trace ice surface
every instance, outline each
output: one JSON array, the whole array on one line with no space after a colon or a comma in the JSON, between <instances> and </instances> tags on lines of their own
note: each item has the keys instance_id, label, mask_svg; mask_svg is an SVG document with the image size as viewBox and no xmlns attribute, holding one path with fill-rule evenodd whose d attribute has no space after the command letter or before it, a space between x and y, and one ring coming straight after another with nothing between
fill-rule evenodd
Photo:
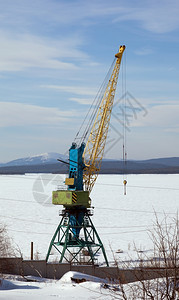
<instances>
[{"instance_id":1,"label":"ice surface","mask_svg":"<svg viewBox=\"0 0 179 300\"><path fill-rule=\"evenodd\" d=\"M119 175L103 175L99 176L91 195L92 200L92 204L95 208L92 220L104 244L108 258L112 263L114 255L121 260L127 259L128 255L135 257L136 253L134 250L133 242L135 242L137 248L148 253L152 246L147 230L152 228L153 223L155 219L155 212L161 221L164 217L164 213L171 217L174 217L179 207L179 189L178 185L179 179L179 175L127 175L127 196L123 195L123 186L122 184L124 177ZM58 184L62 185L66 175L38 174L28 174L23 176L17 175L0 176L0 202L1 200L0 213L1 223L5 223L15 246L21 249L24 258L30 258L30 242L34 241L34 248L36 256L44 259L47 252L49 243L53 235L60 220L58 213L62 207L51 205L51 192L55 189ZM17 300L24 299L29 300L33 298L37 300L45 300L57 298L62 299L112 299L110 290L104 289L102 283L92 276L82 274L75 272L67 272L60 281L51 280L39 282L26 282L20 281L15 277L6 278L1 284L0 289L0 300ZM78 278L84 277L90 281L77 284L71 282L71 276ZM99 261L103 262L103 258L99 256Z\"/></svg>"},{"instance_id":2,"label":"ice surface","mask_svg":"<svg viewBox=\"0 0 179 300\"><path fill-rule=\"evenodd\" d=\"M92 220L104 244L109 261L114 261L113 255L121 260L127 259L128 253L133 257L135 255L134 246L134 241L138 250L147 251L151 250L152 244L148 235L148 229L152 229L153 223L155 219L155 212L161 221L164 217L164 212L171 217L174 217L179 207L179 188L178 186L179 178L178 174L170 175L127 175L127 195L123 195L123 181L124 177L121 175L100 175L95 185L91 194L92 204L95 208ZM12 237L15 247L20 248L24 258L30 259L30 245L32 240L34 243L34 249L35 257L45 259L50 241L60 221L59 212L62 206L53 206L51 203L51 192L56 189L57 184L64 184L65 175L42 174L28 174L24 175L0 175L0 215L1 221L7 225L8 233ZM103 256L98 257L99 262L103 262Z\"/></svg>"}]
</instances>

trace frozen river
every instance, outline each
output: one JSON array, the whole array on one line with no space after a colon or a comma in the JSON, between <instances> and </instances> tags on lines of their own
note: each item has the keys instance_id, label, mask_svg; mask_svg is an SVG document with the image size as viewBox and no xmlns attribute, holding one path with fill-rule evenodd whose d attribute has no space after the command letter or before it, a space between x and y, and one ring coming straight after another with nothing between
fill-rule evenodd
<instances>
[{"instance_id":1,"label":"frozen river","mask_svg":"<svg viewBox=\"0 0 179 300\"><path fill-rule=\"evenodd\" d=\"M179 174L173 175L128 175L125 179L127 179L127 195L124 195L123 180L123 175L100 175L91 193L92 203L94 207L94 214L92 220L104 244L109 261L113 261L113 254L121 260L125 259L128 253L133 256L134 254L134 241L137 249L148 252L152 245L148 235L148 230L151 230L155 219L155 212L161 221L166 213L172 220L179 208ZM1 222L7 225L9 235L13 240L14 245L21 250L24 258L30 258L30 244L34 241L34 251L41 259L45 259L50 241L60 221L59 212L62 206L53 206L51 203L51 192L56 189L57 185L63 187L65 175L39 174L28 174L24 175L0 175L0 195L1 207L0 212ZM123 252L117 254L116 252Z\"/></svg>"}]
</instances>

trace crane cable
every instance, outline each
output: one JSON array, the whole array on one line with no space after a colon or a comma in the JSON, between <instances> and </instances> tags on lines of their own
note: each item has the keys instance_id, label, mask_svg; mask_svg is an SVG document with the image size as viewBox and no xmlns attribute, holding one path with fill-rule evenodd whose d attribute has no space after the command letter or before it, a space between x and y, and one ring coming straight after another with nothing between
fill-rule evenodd
<instances>
[{"instance_id":1,"label":"crane cable","mask_svg":"<svg viewBox=\"0 0 179 300\"><path fill-rule=\"evenodd\" d=\"M113 69L114 65L116 59L114 59L104 80L99 89L96 96L93 101L82 123L75 137L74 141L77 142L77 140L81 140L78 142L79 146L82 142L85 142L87 136L91 129L94 119L99 108L101 102L108 82ZM81 137L79 137L79 135L82 130L83 126L85 126L85 123L87 120L87 124L83 132ZM91 111L92 111L90 118L89 116Z\"/></svg>"},{"instance_id":2,"label":"crane cable","mask_svg":"<svg viewBox=\"0 0 179 300\"><path fill-rule=\"evenodd\" d=\"M127 102L126 95L127 97L126 88L126 51L124 54L124 64L122 61L122 101L122 106L123 124L123 150L122 148L123 154L123 179L124 191L124 195L126 195L127 175L126 176L127 170L127 137L126 133L127 123Z\"/></svg>"}]
</instances>

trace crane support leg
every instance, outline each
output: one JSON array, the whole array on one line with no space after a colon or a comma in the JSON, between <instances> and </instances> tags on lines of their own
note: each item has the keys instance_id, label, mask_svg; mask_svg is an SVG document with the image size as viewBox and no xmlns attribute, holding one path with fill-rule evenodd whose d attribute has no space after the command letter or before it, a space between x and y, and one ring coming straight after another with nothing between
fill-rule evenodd
<instances>
[{"instance_id":1,"label":"crane support leg","mask_svg":"<svg viewBox=\"0 0 179 300\"><path fill-rule=\"evenodd\" d=\"M90 264L94 265L98 263L96 257L100 250L102 252L106 265L109 266L107 258L104 247L94 226L91 220L90 216L92 215L91 211L85 208L69 209L66 208L62 213L62 218L60 223L51 241L47 255L46 260L47 262L53 248L56 252L60 256L59 263L66 262L76 264ZM81 237L78 235L81 231Z\"/></svg>"}]
</instances>

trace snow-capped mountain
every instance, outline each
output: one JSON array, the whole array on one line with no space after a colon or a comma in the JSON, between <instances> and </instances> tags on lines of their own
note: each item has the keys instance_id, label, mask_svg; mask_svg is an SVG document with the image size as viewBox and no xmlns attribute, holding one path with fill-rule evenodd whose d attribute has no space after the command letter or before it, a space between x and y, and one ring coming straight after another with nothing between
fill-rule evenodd
<instances>
[{"instance_id":1,"label":"snow-capped mountain","mask_svg":"<svg viewBox=\"0 0 179 300\"><path fill-rule=\"evenodd\" d=\"M14 160L11 161L7 163L1 164L1 166L14 166L37 165L53 163L56 163L58 158L59 159L66 160L67 158L67 156L58 153L52 152L48 152L50 153L47 153L31 156Z\"/></svg>"},{"instance_id":2,"label":"snow-capped mountain","mask_svg":"<svg viewBox=\"0 0 179 300\"><path fill-rule=\"evenodd\" d=\"M7 163L0 164L0 174L13 174L36 173L68 173L68 165L61 162L57 161L57 159L64 161L69 162L68 155L63 155L59 153L51 152L32 156L13 160ZM179 173L179 157L173 157L169 158L163 158L144 160L138 161L132 160L128 160L126 166L124 166L124 162L121 160L116 160L106 159L102 161L101 169L101 173L108 174L118 174L129 173L133 174L144 173L148 174L153 173Z\"/></svg>"}]
</instances>

